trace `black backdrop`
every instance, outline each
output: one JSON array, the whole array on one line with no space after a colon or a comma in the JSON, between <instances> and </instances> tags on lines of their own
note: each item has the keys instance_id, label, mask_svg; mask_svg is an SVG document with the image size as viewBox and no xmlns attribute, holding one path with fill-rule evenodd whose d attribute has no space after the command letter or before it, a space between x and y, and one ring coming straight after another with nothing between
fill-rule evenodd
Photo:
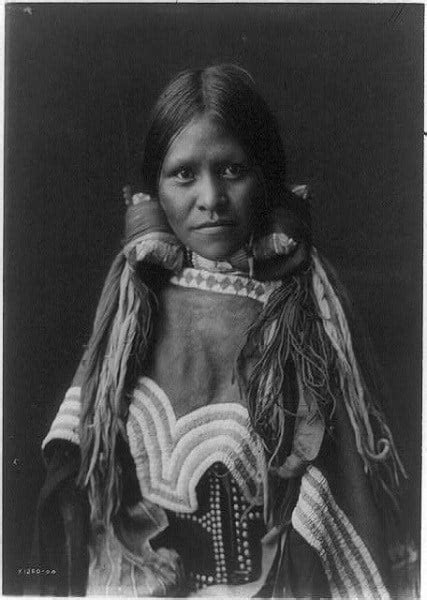
<instances>
[{"instance_id":1,"label":"black backdrop","mask_svg":"<svg viewBox=\"0 0 427 600\"><path fill-rule=\"evenodd\" d=\"M70 380L89 332L101 285L120 240L123 210L120 191L135 169L147 114L162 86L181 68L217 62L237 62L251 71L280 121L287 150L289 181L311 184L315 240L339 270L369 331L389 384L386 408L411 479L405 502L410 527L417 533L419 526L421 395L421 342L423 5L339 5L281 4L223 5L124 4L118 5L24 4L6 6L6 127L4 457L4 593L21 593L23 578L16 570L29 565L28 557L37 496L44 475L39 447Z\"/></svg>"}]
</instances>

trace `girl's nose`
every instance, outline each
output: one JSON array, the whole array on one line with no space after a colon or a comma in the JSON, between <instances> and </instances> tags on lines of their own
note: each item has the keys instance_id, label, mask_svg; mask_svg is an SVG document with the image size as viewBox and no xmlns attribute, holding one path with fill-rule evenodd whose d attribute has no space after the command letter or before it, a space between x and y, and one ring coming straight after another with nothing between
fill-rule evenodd
<instances>
[{"instance_id":1,"label":"girl's nose","mask_svg":"<svg viewBox=\"0 0 427 600\"><path fill-rule=\"evenodd\" d=\"M200 181L197 200L197 207L202 211L206 211L215 212L226 203L226 196L223 187L217 177L210 175L205 175Z\"/></svg>"}]
</instances>

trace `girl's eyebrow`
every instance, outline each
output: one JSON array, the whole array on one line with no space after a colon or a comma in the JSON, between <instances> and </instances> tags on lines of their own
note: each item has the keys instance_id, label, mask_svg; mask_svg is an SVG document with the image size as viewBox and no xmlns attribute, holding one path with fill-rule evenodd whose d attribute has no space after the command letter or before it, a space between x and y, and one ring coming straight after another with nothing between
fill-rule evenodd
<instances>
[{"instance_id":1,"label":"girl's eyebrow","mask_svg":"<svg viewBox=\"0 0 427 600\"><path fill-rule=\"evenodd\" d=\"M214 155L209 158L209 162L220 164L228 162L241 163L246 163L250 161L243 151L238 151L235 149L229 148L229 149L219 151L217 156ZM172 157L166 158L163 164L164 167L168 169L183 165L196 164L200 159L199 154L195 152L186 154L185 152Z\"/></svg>"},{"instance_id":2,"label":"girl's eyebrow","mask_svg":"<svg viewBox=\"0 0 427 600\"><path fill-rule=\"evenodd\" d=\"M184 155L179 155L176 157L172 157L165 159L164 163L163 163L168 169L172 166L180 166L186 164L193 163L197 161L197 157L196 157L192 155L188 155L182 154Z\"/></svg>"},{"instance_id":3,"label":"girl's eyebrow","mask_svg":"<svg viewBox=\"0 0 427 600\"><path fill-rule=\"evenodd\" d=\"M166 156L163 162L162 169L167 169L169 170L181 166L194 164L199 158L198 154L193 151L183 148L181 152L178 153L176 152L169 156Z\"/></svg>"}]
</instances>

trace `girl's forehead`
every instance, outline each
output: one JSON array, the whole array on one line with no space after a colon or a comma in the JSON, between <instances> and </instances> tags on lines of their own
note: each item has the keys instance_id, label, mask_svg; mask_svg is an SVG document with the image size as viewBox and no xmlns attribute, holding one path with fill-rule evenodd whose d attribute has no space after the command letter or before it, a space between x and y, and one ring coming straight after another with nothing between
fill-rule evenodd
<instances>
[{"instance_id":1,"label":"girl's forehead","mask_svg":"<svg viewBox=\"0 0 427 600\"><path fill-rule=\"evenodd\" d=\"M245 160L246 154L241 144L234 134L229 131L225 126L212 116L208 114L204 114L194 118L181 130L171 144L165 156L164 163L201 158L214 159L223 155L236 156L235 160Z\"/></svg>"}]
</instances>

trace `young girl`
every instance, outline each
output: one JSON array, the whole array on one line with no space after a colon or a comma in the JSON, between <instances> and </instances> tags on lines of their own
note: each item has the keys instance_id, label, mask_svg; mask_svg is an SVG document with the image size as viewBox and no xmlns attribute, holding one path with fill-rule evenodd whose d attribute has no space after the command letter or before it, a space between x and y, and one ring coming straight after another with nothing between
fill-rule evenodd
<instances>
[{"instance_id":1,"label":"young girl","mask_svg":"<svg viewBox=\"0 0 427 600\"><path fill-rule=\"evenodd\" d=\"M231 595L278 597L388 598L392 584L387 553L399 476L404 474L385 420L369 390L354 349L343 298L333 274L311 244L310 219L304 186L291 189L286 182L284 153L276 121L245 70L223 65L181 72L162 93L154 109L145 142L141 190L126 189L127 212L123 246L111 268L102 293L87 350L43 445L49 473L40 501L39 548L43 562L57 569L54 587L46 577L45 593L154 596Z\"/></svg>"}]
</instances>

